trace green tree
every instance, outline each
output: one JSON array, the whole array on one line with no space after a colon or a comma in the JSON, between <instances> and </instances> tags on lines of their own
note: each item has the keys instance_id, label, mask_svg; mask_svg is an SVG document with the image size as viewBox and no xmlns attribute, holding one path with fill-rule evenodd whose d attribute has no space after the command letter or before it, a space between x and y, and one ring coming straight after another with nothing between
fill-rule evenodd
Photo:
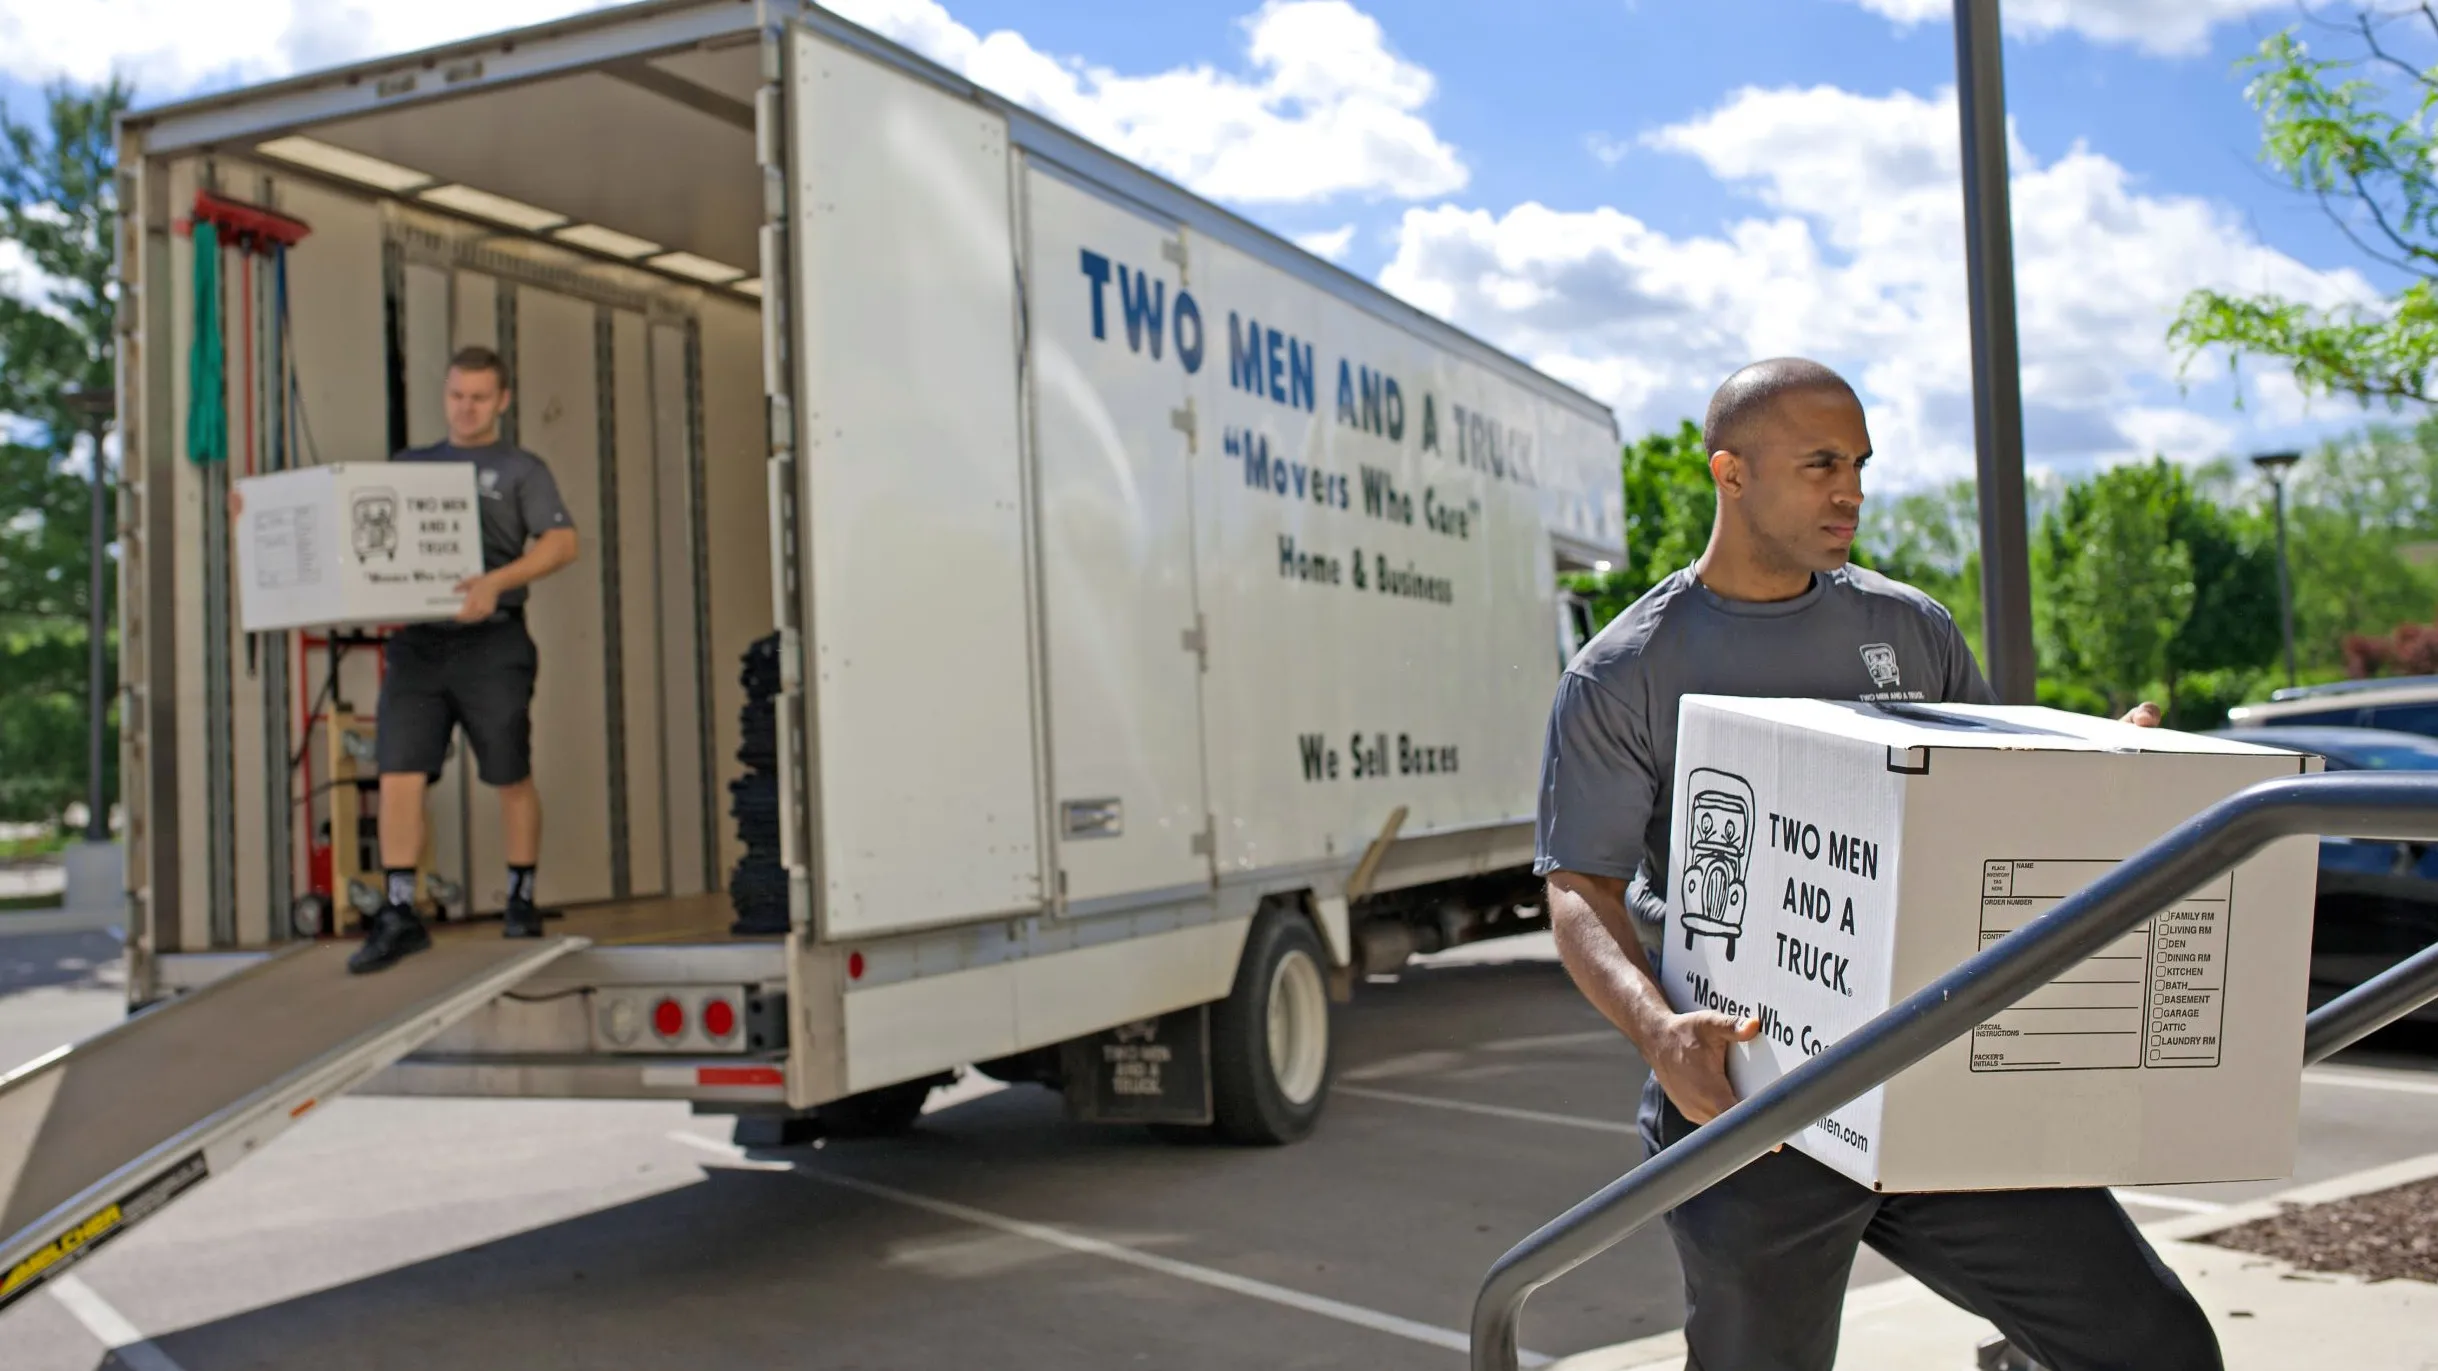
<instances>
[{"instance_id":1,"label":"green tree","mask_svg":"<svg viewBox=\"0 0 2438 1371\"><path fill-rule=\"evenodd\" d=\"M2171 726L2213 727L2278 650L2275 569L2255 522L2230 513L2201 492L2184 470L2155 459L2147 464L2117 467L2068 488L2041 521L2033 546L2035 611L2045 695L2057 703L2119 712L2158 686Z\"/></svg>"},{"instance_id":2,"label":"green tree","mask_svg":"<svg viewBox=\"0 0 2438 1371\"><path fill-rule=\"evenodd\" d=\"M1982 616L1977 483L1963 479L1938 488L1867 498L1853 561L1925 591L1948 608L1968 642L1979 644Z\"/></svg>"},{"instance_id":3,"label":"green tree","mask_svg":"<svg viewBox=\"0 0 2438 1371\"><path fill-rule=\"evenodd\" d=\"M62 395L72 385L106 390L112 383L112 247L115 233L114 120L130 99L127 87L115 83L92 91L54 85L47 93L43 125L22 124L0 110L0 245L11 245L30 272L0 284L0 818L49 818L84 789L90 486L82 471L70 469L80 430ZM107 749L105 793L115 793L115 749Z\"/></svg>"},{"instance_id":4,"label":"green tree","mask_svg":"<svg viewBox=\"0 0 2438 1371\"><path fill-rule=\"evenodd\" d=\"M1596 623L1603 625L1667 576L1695 561L1707 544L1716 508L1716 491L1708 471L1708 457L1699 426L1687 419L1674 430L1656 431L1622 450L1626 560L1609 572L1576 578L1575 588L1591 598Z\"/></svg>"},{"instance_id":5,"label":"green tree","mask_svg":"<svg viewBox=\"0 0 2438 1371\"><path fill-rule=\"evenodd\" d=\"M2206 289L2188 295L2168 334L2187 364L2215 347L2236 367L2247 356L2284 363L2307 393L2346 396L2391 407L2438 398L2431 369L2438 364L2438 297L2431 282L2438 258L2438 146L2430 121L2438 105L2438 67L2419 67L2397 55L2391 26L2400 22L2438 34L2438 7L2419 5L2396 12L2357 8L2348 24L2321 23L2332 31L2351 30L2338 56L2317 55L2291 28L2265 39L2238 67L2252 74L2245 93L2262 121L2262 160L2297 189L2316 198L2338 226L2365 255L2411 279L2378 305L2325 306L2269 292L2252 294Z\"/></svg>"}]
</instances>

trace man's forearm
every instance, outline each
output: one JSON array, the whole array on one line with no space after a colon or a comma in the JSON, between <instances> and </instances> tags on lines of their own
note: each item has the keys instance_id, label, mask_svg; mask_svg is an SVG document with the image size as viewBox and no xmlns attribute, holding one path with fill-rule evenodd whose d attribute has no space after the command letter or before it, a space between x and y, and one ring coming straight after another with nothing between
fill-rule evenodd
<instances>
[{"instance_id":1,"label":"man's forearm","mask_svg":"<svg viewBox=\"0 0 2438 1371\"><path fill-rule=\"evenodd\" d=\"M576 549L572 539L559 539L546 537L516 560L485 575L496 591L503 592L527 586L571 564L576 558Z\"/></svg>"},{"instance_id":2,"label":"man's forearm","mask_svg":"<svg viewBox=\"0 0 2438 1371\"><path fill-rule=\"evenodd\" d=\"M1614 1025L1640 1047L1647 1047L1652 1027L1675 1014L1661 993L1624 902L1624 882L1596 884L1561 873L1548 886L1549 908L1554 936L1562 961L1581 993Z\"/></svg>"}]
</instances>

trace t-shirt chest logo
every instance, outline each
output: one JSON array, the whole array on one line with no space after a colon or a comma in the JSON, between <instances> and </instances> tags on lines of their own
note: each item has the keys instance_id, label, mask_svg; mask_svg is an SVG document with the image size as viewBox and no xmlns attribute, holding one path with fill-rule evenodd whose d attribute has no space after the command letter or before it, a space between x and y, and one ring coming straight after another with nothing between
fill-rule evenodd
<instances>
[{"instance_id":1,"label":"t-shirt chest logo","mask_svg":"<svg viewBox=\"0 0 2438 1371\"><path fill-rule=\"evenodd\" d=\"M1896 651L1890 643L1863 644L1859 649L1862 661L1876 688L1883 690L1900 687L1900 673Z\"/></svg>"},{"instance_id":2,"label":"t-shirt chest logo","mask_svg":"<svg viewBox=\"0 0 2438 1371\"><path fill-rule=\"evenodd\" d=\"M499 489L500 475L498 470L490 468L479 469L477 478L481 496L486 499L495 500L501 498Z\"/></svg>"}]
</instances>

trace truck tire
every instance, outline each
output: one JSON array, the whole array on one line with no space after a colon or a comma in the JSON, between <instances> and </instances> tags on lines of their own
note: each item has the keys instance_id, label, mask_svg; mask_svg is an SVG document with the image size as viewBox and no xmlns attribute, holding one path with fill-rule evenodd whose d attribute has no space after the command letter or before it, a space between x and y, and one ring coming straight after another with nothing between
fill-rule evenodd
<instances>
[{"instance_id":1,"label":"truck tire","mask_svg":"<svg viewBox=\"0 0 2438 1371\"><path fill-rule=\"evenodd\" d=\"M1211 1017L1212 1094L1216 1132L1239 1144L1276 1145L1299 1140L1311 1132L1323 1107L1334 1068L1324 951L1308 920L1275 909L1258 917L1251 928L1230 996L1213 1006Z\"/></svg>"}]
</instances>

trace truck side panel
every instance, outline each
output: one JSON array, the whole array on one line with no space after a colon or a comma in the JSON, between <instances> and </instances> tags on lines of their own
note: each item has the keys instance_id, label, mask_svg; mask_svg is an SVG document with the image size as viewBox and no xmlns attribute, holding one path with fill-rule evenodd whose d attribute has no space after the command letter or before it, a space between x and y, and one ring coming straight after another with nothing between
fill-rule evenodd
<instances>
[{"instance_id":1,"label":"truck side panel","mask_svg":"<svg viewBox=\"0 0 2438 1371\"><path fill-rule=\"evenodd\" d=\"M1005 122L991 112L802 32L793 35L795 84L788 123L799 219L791 228L801 525L805 563L804 670L810 718L816 912L825 936L863 935L1037 908L1042 899L1036 708L1019 416L1015 263Z\"/></svg>"},{"instance_id":2,"label":"truck side panel","mask_svg":"<svg viewBox=\"0 0 2438 1371\"><path fill-rule=\"evenodd\" d=\"M1179 227L1150 220L1056 177L1030 170L1025 177L1031 292L1029 337L1039 488L1051 775L1059 890L1068 905L1151 891L1206 888L1211 875L1204 786L1190 440L1182 422L1189 391L1181 369L1141 366L1111 339L1160 352L1180 324L1166 291L1122 264L1161 261L1162 247L1183 241ZM1099 273L1089 293L1067 288L1079 270Z\"/></svg>"}]
</instances>

